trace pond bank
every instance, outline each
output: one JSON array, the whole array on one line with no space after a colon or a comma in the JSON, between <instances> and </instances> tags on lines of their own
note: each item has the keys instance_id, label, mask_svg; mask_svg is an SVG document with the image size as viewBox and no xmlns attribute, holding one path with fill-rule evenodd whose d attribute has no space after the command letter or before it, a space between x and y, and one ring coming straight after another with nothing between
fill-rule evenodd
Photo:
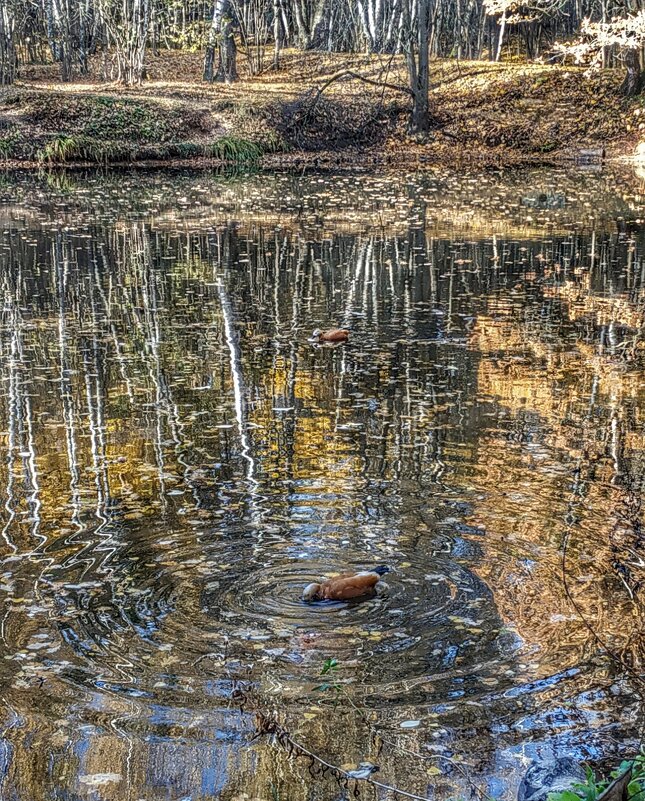
<instances>
[{"instance_id":1,"label":"pond bank","mask_svg":"<svg viewBox=\"0 0 645 801\"><path fill-rule=\"evenodd\" d=\"M405 84L404 66L394 61L386 67L374 56L286 52L280 69L252 77L241 68L241 81L231 86L200 82L200 54L171 53L149 58L148 80L140 87L125 88L86 77L82 83L59 83L53 65L28 68L14 87L0 91L0 164L23 167L73 163L124 164L151 162L167 164L259 163L265 166L373 166L401 164L483 164L558 163L575 159L581 148L597 152L604 149L609 158L630 155L641 138L645 115L642 98L623 98L618 94L621 72L607 71L588 76L579 68L539 64L444 61L433 63L431 109L434 125L426 143L407 136L408 101L403 94L366 85L348 78L335 80L323 94L318 91L331 77L346 70L389 83Z\"/></svg>"}]
</instances>

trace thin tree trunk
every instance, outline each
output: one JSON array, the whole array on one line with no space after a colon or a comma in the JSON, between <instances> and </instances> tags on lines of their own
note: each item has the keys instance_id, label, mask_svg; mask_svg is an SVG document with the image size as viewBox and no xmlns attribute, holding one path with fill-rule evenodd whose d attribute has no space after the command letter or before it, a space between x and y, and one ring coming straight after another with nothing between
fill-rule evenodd
<instances>
[{"instance_id":1,"label":"thin tree trunk","mask_svg":"<svg viewBox=\"0 0 645 801\"><path fill-rule=\"evenodd\" d=\"M203 80L212 83L214 79L214 71L215 53L217 46L217 42L220 26L220 20L222 3L217 1L214 6L210 29L204 57Z\"/></svg>"},{"instance_id":2,"label":"thin tree trunk","mask_svg":"<svg viewBox=\"0 0 645 801\"><path fill-rule=\"evenodd\" d=\"M274 47L274 55L273 66L275 70L278 70L280 65L280 52L282 44L281 27L281 4L280 0L273 0L273 25Z\"/></svg>"},{"instance_id":3,"label":"thin tree trunk","mask_svg":"<svg viewBox=\"0 0 645 801\"><path fill-rule=\"evenodd\" d=\"M499 62L501 58L504 37L506 25L506 10L504 10L500 22L498 42L496 53L495 61Z\"/></svg>"},{"instance_id":4,"label":"thin tree trunk","mask_svg":"<svg viewBox=\"0 0 645 801\"><path fill-rule=\"evenodd\" d=\"M620 93L629 97L640 94L643 88L644 80L644 76L641 67L638 49L632 48L625 52L625 64L627 71L620 88Z\"/></svg>"},{"instance_id":5,"label":"thin tree trunk","mask_svg":"<svg viewBox=\"0 0 645 801\"><path fill-rule=\"evenodd\" d=\"M417 15L417 51L416 60L412 41L410 45L408 59L410 86L414 94L412 111L409 129L411 133L423 135L428 134L429 126L429 55L430 0L418 0Z\"/></svg>"}]
</instances>

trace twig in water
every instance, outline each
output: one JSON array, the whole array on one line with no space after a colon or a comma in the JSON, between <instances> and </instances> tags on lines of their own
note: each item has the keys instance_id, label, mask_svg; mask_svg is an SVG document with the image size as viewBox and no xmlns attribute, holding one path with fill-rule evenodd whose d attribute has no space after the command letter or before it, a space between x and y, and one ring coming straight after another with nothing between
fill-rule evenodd
<instances>
[{"instance_id":1,"label":"twig in water","mask_svg":"<svg viewBox=\"0 0 645 801\"><path fill-rule=\"evenodd\" d=\"M349 783L354 781L353 794L357 798L359 790L359 782L364 782L378 788L387 790L401 796L419 801L428 801L427 796L420 796L400 789L394 786L383 783L369 777L362 779L358 779L343 769L328 762L306 748L292 738L291 734L272 717L260 712L256 717L257 732L255 736L271 735L287 751L290 757L302 757L311 761L308 767L311 776L331 776L345 789L349 789Z\"/></svg>"},{"instance_id":2,"label":"twig in water","mask_svg":"<svg viewBox=\"0 0 645 801\"><path fill-rule=\"evenodd\" d=\"M493 799L472 780L465 769L457 762L453 759L444 755L438 754L422 754L416 751L401 746L394 742L383 737L382 735L372 724L361 709L357 706L347 693L343 692L344 697L355 710L357 711L364 723L371 731L373 736L377 736L381 742L402 753L410 755L425 761L443 761L454 767L462 776L471 788L482 801L493 801Z\"/></svg>"}]
</instances>

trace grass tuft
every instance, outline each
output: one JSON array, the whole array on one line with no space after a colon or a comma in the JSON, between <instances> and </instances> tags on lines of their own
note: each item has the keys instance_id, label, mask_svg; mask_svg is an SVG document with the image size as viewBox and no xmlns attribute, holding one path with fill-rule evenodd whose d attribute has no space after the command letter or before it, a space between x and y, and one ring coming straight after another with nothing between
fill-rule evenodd
<instances>
[{"instance_id":1,"label":"grass tuft","mask_svg":"<svg viewBox=\"0 0 645 801\"><path fill-rule=\"evenodd\" d=\"M237 163L252 163L256 162L261 158L263 151L260 145L254 142L233 136L226 136L217 140L209 146L207 152L213 158L225 161Z\"/></svg>"},{"instance_id":2,"label":"grass tuft","mask_svg":"<svg viewBox=\"0 0 645 801\"><path fill-rule=\"evenodd\" d=\"M94 163L106 163L130 159L132 155L132 148L126 143L111 141L104 141L84 136L69 136L61 135L55 137L45 144L37 153L37 160L42 163L53 164L62 164L74 161L80 161Z\"/></svg>"}]
</instances>

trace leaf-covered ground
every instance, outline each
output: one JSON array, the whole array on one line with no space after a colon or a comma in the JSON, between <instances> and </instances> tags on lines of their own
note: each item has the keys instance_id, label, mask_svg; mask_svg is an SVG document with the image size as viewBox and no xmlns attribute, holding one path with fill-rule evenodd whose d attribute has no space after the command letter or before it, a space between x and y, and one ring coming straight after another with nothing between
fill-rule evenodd
<instances>
[{"instance_id":1,"label":"leaf-covered ground","mask_svg":"<svg viewBox=\"0 0 645 801\"><path fill-rule=\"evenodd\" d=\"M202 157L244 161L262 154L268 163L308 161L344 164L406 161L511 163L528 160L555 160L572 156L582 147L605 147L609 155L629 155L645 132L645 106L642 98L628 100L619 96L620 71L609 71L588 76L579 68L539 64L441 61L432 64L432 134L427 142L414 141L405 134L410 100L405 93L372 85L341 73L350 72L393 85L405 85L404 64L392 57L290 52L283 55L281 68L252 76L242 53L239 57L241 80L232 86L202 83L199 53L166 53L148 58L147 79L140 87L126 88L100 81L97 74L72 85L59 83L55 64L26 68L16 86L0 91L0 159L39 162L171 160ZM322 93L318 90L339 74Z\"/></svg>"}]
</instances>

